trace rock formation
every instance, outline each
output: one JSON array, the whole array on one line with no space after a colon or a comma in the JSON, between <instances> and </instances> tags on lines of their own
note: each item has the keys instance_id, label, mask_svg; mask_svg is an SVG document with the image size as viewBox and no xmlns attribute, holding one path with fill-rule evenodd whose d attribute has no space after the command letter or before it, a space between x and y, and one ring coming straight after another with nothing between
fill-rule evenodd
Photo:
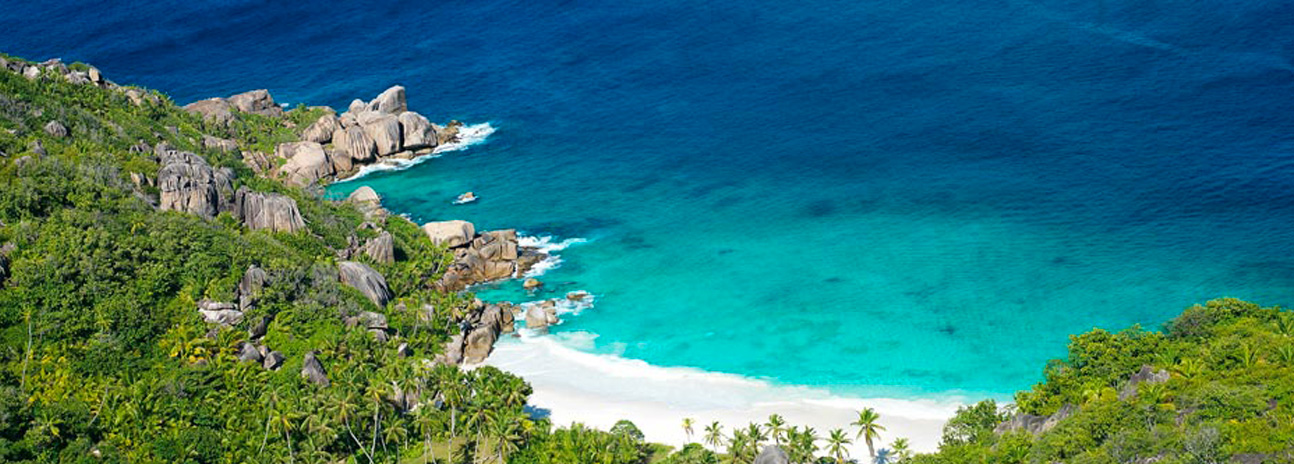
<instances>
[{"instance_id":1,"label":"rock formation","mask_svg":"<svg viewBox=\"0 0 1294 464\"><path fill-rule=\"evenodd\" d=\"M280 194L255 192L244 187L239 189L236 195L234 214L239 218L251 229L264 229L282 232L294 232L305 229L306 225L294 199Z\"/></svg>"},{"instance_id":2,"label":"rock formation","mask_svg":"<svg viewBox=\"0 0 1294 464\"><path fill-rule=\"evenodd\" d=\"M264 360L262 366L268 370L277 370L286 359L286 356L282 353L278 351L272 351L264 357ZM325 376L324 378L325 382L327 380Z\"/></svg>"},{"instance_id":3,"label":"rock formation","mask_svg":"<svg viewBox=\"0 0 1294 464\"><path fill-rule=\"evenodd\" d=\"M364 214L367 219L381 219L385 217L387 213L381 206L381 198L373 189L367 186L362 186L354 191L348 196L347 201L353 204Z\"/></svg>"},{"instance_id":4,"label":"rock formation","mask_svg":"<svg viewBox=\"0 0 1294 464\"><path fill-rule=\"evenodd\" d=\"M205 121L219 125L224 125L233 120L233 107L229 102L222 98L212 98L194 102L184 106L183 108L190 113L201 115Z\"/></svg>"},{"instance_id":5,"label":"rock formation","mask_svg":"<svg viewBox=\"0 0 1294 464\"><path fill-rule=\"evenodd\" d=\"M228 152L236 152L239 150L236 142L232 140L215 137L203 134L203 145L205 148Z\"/></svg>"},{"instance_id":6,"label":"rock formation","mask_svg":"<svg viewBox=\"0 0 1294 464\"><path fill-rule=\"evenodd\" d=\"M176 151L163 144L157 147L156 152L160 159L161 166L158 173L158 187L160 191L159 209L180 211L201 216L209 219L223 211L228 211L233 200L232 173L228 168L214 169L202 158L192 153Z\"/></svg>"},{"instance_id":7,"label":"rock formation","mask_svg":"<svg viewBox=\"0 0 1294 464\"><path fill-rule=\"evenodd\" d=\"M379 307L385 307L387 302L391 299L392 295L383 276L365 264L352 261L343 261L338 264L340 279L343 283L357 289L372 301Z\"/></svg>"},{"instance_id":8,"label":"rock formation","mask_svg":"<svg viewBox=\"0 0 1294 464\"><path fill-rule=\"evenodd\" d=\"M63 124L56 120L52 120L44 126L44 131L49 135L53 137L60 138L67 137L69 133L68 129Z\"/></svg>"},{"instance_id":9,"label":"rock formation","mask_svg":"<svg viewBox=\"0 0 1294 464\"><path fill-rule=\"evenodd\" d=\"M245 113L257 114L265 116L276 117L281 117L284 113L282 109L273 99L267 90L263 89L258 89L231 96L228 101L232 106Z\"/></svg>"},{"instance_id":10,"label":"rock formation","mask_svg":"<svg viewBox=\"0 0 1294 464\"><path fill-rule=\"evenodd\" d=\"M243 342L240 351L238 358L240 361L247 362L253 362L259 364L263 363L263 357L260 351L253 345L251 343Z\"/></svg>"},{"instance_id":11,"label":"rock formation","mask_svg":"<svg viewBox=\"0 0 1294 464\"><path fill-rule=\"evenodd\" d=\"M245 272L238 285L237 289L237 293L239 300L239 309L243 312L255 307L256 301L259 297L268 280L268 274L262 269L253 263Z\"/></svg>"},{"instance_id":12,"label":"rock formation","mask_svg":"<svg viewBox=\"0 0 1294 464\"><path fill-rule=\"evenodd\" d=\"M460 323L461 332L454 335L446 345L445 353L436 357L437 362L452 364L477 364L484 361L493 350L493 346L501 334L513 331L514 318L512 305L508 303L492 304L485 304L476 299L468 314Z\"/></svg>"},{"instance_id":13,"label":"rock formation","mask_svg":"<svg viewBox=\"0 0 1294 464\"><path fill-rule=\"evenodd\" d=\"M310 352L305 355L301 375L311 382L324 387L328 387L330 383L325 370L321 363L318 361L314 352Z\"/></svg>"},{"instance_id":14,"label":"rock formation","mask_svg":"<svg viewBox=\"0 0 1294 464\"><path fill-rule=\"evenodd\" d=\"M778 446L770 445L764 448L761 453L757 456L753 462L753 464L790 464L790 459L786 452Z\"/></svg>"},{"instance_id":15,"label":"rock formation","mask_svg":"<svg viewBox=\"0 0 1294 464\"><path fill-rule=\"evenodd\" d=\"M308 127L303 133L303 141L308 141L323 144L328 143L332 141L333 133L341 127L337 115L329 113L322 116Z\"/></svg>"},{"instance_id":16,"label":"rock formation","mask_svg":"<svg viewBox=\"0 0 1294 464\"><path fill-rule=\"evenodd\" d=\"M393 263L395 259L394 254L394 242L393 237L389 232L381 231L378 236L368 239L360 249L360 251L378 263L382 263L386 264Z\"/></svg>"},{"instance_id":17,"label":"rock formation","mask_svg":"<svg viewBox=\"0 0 1294 464\"><path fill-rule=\"evenodd\" d=\"M552 300L544 300L546 301L524 305L525 309L525 323L527 328L538 331L541 333L546 333L549 326L556 324L560 321L557 315L556 301Z\"/></svg>"},{"instance_id":18,"label":"rock formation","mask_svg":"<svg viewBox=\"0 0 1294 464\"><path fill-rule=\"evenodd\" d=\"M1158 384L1166 382L1170 379L1170 375L1168 371L1161 369L1156 371L1150 365L1143 365L1138 372L1133 374L1126 385L1118 392L1118 400L1125 401L1137 396L1138 386L1143 383L1150 384Z\"/></svg>"},{"instance_id":19,"label":"rock formation","mask_svg":"<svg viewBox=\"0 0 1294 464\"><path fill-rule=\"evenodd\" d=\"M279 175L283 177L290 184L300 186L308 186L331 176L336 172L333 164L320 144L315 142L293 142L279 145L276 150L276 156L288 160L278 170Z\"/></svg>"},{"instance_id":20,"label":"rock formation","mask_svg":"<svg viewBox=\"0 0 1294 464\"><path fill-rule=\"evenodd\" d=\"M234 326L242 322L245 314L241 311L237 310L235 304L203 300L198 303L198 308L203 317L206 322L218 324L226 326Z\"/></svg>"},{"instance_id":21,"label":"rock formation","mask_svg":"<svg viewBox=\"0 0 1294 464\"><path fill-rule=\"evenodd\" d=\"M1034 435L1038 435L1052 429L1062 421L1072 415L1078 408L1071 404L1065 404L1055 413L1047 416L1043 416L1021 413L1016 414L1006 421L996 426L994 432L998 434L1021 430L1026 431Z\"/></svg>"},{"instance_id":22,"label":"rock formation","mask_svg":"<svg viewBox=\"0 0 1294 464\"><path fill-rule=\"evenodd\" d=\"M422 230L434 244L450 247L457 247L469 243L475 236L475 226L470 222L459 220L450 220L452 221L433 222L427 223L422 226Z\"/></svg>"}]
</instances>

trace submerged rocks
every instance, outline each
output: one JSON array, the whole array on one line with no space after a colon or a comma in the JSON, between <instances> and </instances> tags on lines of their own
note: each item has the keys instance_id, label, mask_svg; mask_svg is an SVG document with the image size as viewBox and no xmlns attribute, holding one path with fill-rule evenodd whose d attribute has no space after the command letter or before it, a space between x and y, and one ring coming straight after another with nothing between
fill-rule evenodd
<instances>
[{"instance_id":1,"label":"submerged rocks","mask_svg":"<svg viewBox=\"0 0 1294 464\"><path fill-rule=\"evenodd\" d=\"M174 210L198 215L210 219L220 212L228 210L233 200L232 172L226 168L214 169L201 157L192 153L173 150L160 144L157 151L162 163L158 173L158 187L160 191L160 199L159 208L163 210Z\"/></svg>"},{"instance_id":2,"label":"submerged rocks","mask_svg":"<svg viewBox=\"0 0 1294 464\"><path fill-rule=\"evenodd\" d=\"M475 236L475 226L470 222L459 220L450 220L452 221L433 222L427 223L422 226L422 230L434 244L447 246L452 248L469 243Z\"/></svg>"},{"instance_id":3,"label":"submerged rocks","mask_svg":"<svg viewBox=\"0 0 1294 464\"><path fill-rule=\"evenodd\" d=\"M281 232L295 232L306 228L304 220L294 199L280 194L249 191L245 186L237 191L234 214L241 219L248 227L254 230L263 229Z\"/></svg>"},{"instance_id":4,"label":"submerged rocks","mask_svg":"<svg viewBox=\"0 0 1294 464\"><path fill-rule=\"evenodd\" d=\"M390 291L383 276L365 264L352 261L344 261L337 264L341 282L358 290L379 307L384 307L393 296Z\"/></svg>"},{"instance_id":5,"label":"submerged rocks","mask_svg":"<svg viewBox=\"0 0 1294 464\"><path fill-rule=\"evenodd\" d=\"M287 159L286 163L278 169L278 173L290 184L301 186L307 186L315 184L321 179L327 178L335 173L334 167L321 145L315 142L293 142L280 144L276 150L276 156Z\"/></svg>"}]
</instances>

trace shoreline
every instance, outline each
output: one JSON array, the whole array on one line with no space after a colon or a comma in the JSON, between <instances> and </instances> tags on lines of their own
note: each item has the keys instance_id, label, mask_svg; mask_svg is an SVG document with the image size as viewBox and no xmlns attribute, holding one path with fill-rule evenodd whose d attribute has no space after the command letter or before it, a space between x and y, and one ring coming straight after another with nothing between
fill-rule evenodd
<instances>
[{"instance_id":1,"label":"shoreline","mask_svg":"<svg viewBox=\"0 0 1294 464\"><path fill-rule=\"evenodd\" d=\"M936 451L944 424L964 401L841 397L815 387L779 385L767 381L685 367L658 367L639 360L586 352L565 345L557 335L511 337L498 341L493 352L483 363L522 377L534 388L530 404L560 427L576 422L606 430L622 419L630 420L644 433L646 440L680 448L689 441L680 424L685 416L695 420L692 442L702 443L703 428L718 420L729 437L733 429L754 422L763 424L771 414L781 414L789 426L811 426L823 437L833 428L843 428L852 438L855 432L850 425L863 407L873 407L881 416L880 424L887 428L875 448L888 448L895 438L909 438L911 450L922 452ZM850 448L851 456L867 456L866 444L854 443Z\"/></svg>"}]
</instances>

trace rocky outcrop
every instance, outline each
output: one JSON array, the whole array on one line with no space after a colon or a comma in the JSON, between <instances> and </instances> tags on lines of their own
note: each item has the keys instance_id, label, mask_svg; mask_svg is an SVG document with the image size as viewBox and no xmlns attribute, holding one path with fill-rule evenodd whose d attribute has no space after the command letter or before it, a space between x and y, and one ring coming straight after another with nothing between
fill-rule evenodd
<instances>
[{"instance_id":1,"label":"rocky outcrop","mask_svg":"<svg viewBox=\"0 0 1294 464\"><path fill-rule=\"evenodd\" d=\"M368 111L396 115L407 111L407 103L406 99L405 88L397 85L389 88L381 93L371 102L367 106Z\"/></svg>"},{"instance_id":2,"label":"rocky outcrop","mask_svg":"<svg viewBox=\"0 0 1294 464\"><path fill-rule=\"evenodd\" d=\"M287 159L286 163L278 169L278 174L290 184L298 186L309 186L331 176L336 172L331 161L320 144L315 142L293 142L279 145L276 150L276 156Z\"/></svg>"},{"instance_id":3,"label":"rocky outcrop","mask_svg":"<svg viewBox=\"0 0 1294 464\"><path fill-rule=\"evenodd\" d=\"M211 98L209 99L197 101L184 106L183 109L194 114L201 115L205 121L219 125L225 125L234 119L233 107L229 102L222 98Z\"/></svg>"},{"instance_id":4,"label":"rocky outcrop","mask_svg":"<svg viewBox=\"0 0 1294 464\"><path fill-rule=\"evenodd\" d=\"M239 189L236 195L234 212L236 217L240 218L251 230L270 230L280 232L295 232L306 228L304 220L294 199L280 194L272 193L254 192L245 187Z\"/></svg>"},{"instance_id":5,"label":"rocky outcrop","mask_svg":"<svg viewBox=\"0 0 1294 464\"><path fill-rule=\"evenodd\" d=\"M394 254L394 242L393 237L389 232L381 231L378 236L368 239L360 249L360 251L376 262L386 264L393 263L395 259Z\"/></svg>"},{"instance_id":6,"label":"rocky outcrop","mask_svg":"<svg viewBox=\"0 0 1294 464\"><path fill-rule=\"evenodd\" d=\"M209 219L223 211L228 211L233 200L232 173L228 168L214 169L201 157L193 153L176 151L164 145L159 145L156 150L162 164L158 174L158 187L160 191L159 209L174 210L198 215Z\"/></svg>"},{"instance_id":7,"label":"rocky outcrop","mask_svg":"<svg viewBox=\"0 0 1294 464\"><path fill-rule=\"evenodd\" d=\"M1047 416L1043 416L1021 413L1016 414L1006 421L995 427L994 432L998 434L1022 430L1034 435L1038 435L1050 430L1077 411L1077 407L1071 404L1065 404L1055 413Z\"/></svg>"},{"instance_id":8,"label":"rocky outcrop","mask_svg":"<svg viewBox=\"0 0 1294 464\"><path fill-rule=\"evenodd\" d=\"M1137 396L1138 386L1143 383L1150 384L1158 384L1166 382L1170 379L1170 375L1168 371L1162 369L1154 370L1150 365L1143 365L1138 372L1133 374L1126 385L1118 392L1118 400L1125 401Z\"/></svg>"},{"instance_id":9,"label":"rocky outcrop","mask_svg":"<svg viewBox=\"0 0 1294 464\"><path fill-rule=\"evenodd\" d=\"M764 448L761 453L757 456L753 462L753 464L790 464L790 459L788 455L780 446L770 445Z\"/></svg>"},{"instance_id":10,"label":"rocky outcrop","mask_svg":"<svg viewBox=\"0 0 1294 464\"><path fill-rule=\"evenodd\" d=\"M371 136L361 127L356 124L335 130L332 136L332 141L335 151L343 160L338 161L338 164L346 166L346 169L338 169L342 172L351 171L353 164L365 164L375 159L377 152L377 147Z\"/></svg>"},{"instance_id":11,"label":"rocky outcrop","mask_svg":"<svg viewBox=\"0 0 1294 464\"><path fill-rule=\"evenodd\" d=\"M399 124L402 130L403 144L403 148L409 150L414 150L426 148L433 148L438 145L437 134L432 124L423 116L415 112L407 111L399 114L398 119Z\"/></svg>"},{"instance_id":12,"label":"rocky outcrop","mask_svg":"<svg viewBox=\"0 0 1294 464\"><path fill-rule=\"evenodd\" d=\"M383 276L365 264L352 261L343 261L338 264L340 279L343 283L357 289L379 307L385 307L392 295Z\"/></svg>"},{"instance_id":13,"label":"rocky outcrop","mask_svg":"<svg viewBox=\"0 0 1294 464\"><path fill-rule=\"evenodd\" d=\"M243 163L253 170L253 172L259 175L266 175L272 172L275 166L268 156L264 153L259 151L242 151L241 154Z\"/></svg>"},{"instance_id":14,"label":"rocky outcrop","mask_svg":"<svg viewBox=\"0 0 1294 464\"><path fill-rule=\"evenodd\" d=\"M284 113L282 109L273 99L269 92L264 89L257 89L228 97L228 103L242 112L247 113L273 117L281 117Z\"/></svg>"},{"instance_id":15,"label":"rocky outcrop","mask_svg":"<svg viewBox=\"0 0 1294 464\"><path fill-rule=\"evenodd\" d=\"M322 116L308 127L303 133L303 141L308 141L322 144L326 144L332 141L333 133L341 127L338 117L334 114L329 113Z\"/></svg>"},{"instance_id":16,"label":"rocky outcrop","mask_svg":"<svg viewBox=\"0 0 1294 464\"><path fill-rule=\"evenodd\" d=\"M362 186L354 191L348 196L347 201L354 205L364 214L366 218L371 220L384 218L388 212L381 207L381 197L371 188L367 186Z\"/></svg>"},{"instance_id":17,"label":"rocky outcrop","mask_svg":"<svg viewBox=\"0 0 1294 464\"><path fill-rule=\"evenodd\" d=\"M69 133L68 129L63 124L56 120L52 120L43 127L44 131L49 135L53 137L60 138L67 137Z\"/></svg>"},{"instance_id":18,"label":"rocky outcrop","mask_svg":"<svg viewBox=\"0 0 1294 464\"><path fill-rule=\"evenodd\" d=\"M535 263L542 259L543 255L538 250L519 247L515 230L500 230L487 232L477 235L464 246L452 246L455 258L453 262L435 285L441 290L449 292L461 290L473 284L522 276ZM424 230L435 243L459 243L470 224L463 222L462 232L456 231L443 223L431 228L424 226Z\"/></svg>"},{"instance_id":19,"label":"rocky outcrop","mask_svg":"<svg viewBox=\"0 0 1294 464\"><path fill-rule=\"evenodd\" d=\"M549 326L554 325L560 322L557 316L557 309L555 300L544 300L546 301L524 305L525 311L525 320L526 328L534 330L542 333L546 333Z\"/></svg>"},{"instance_id":20,"label":"rocky outcrop","mask_svg":"<svg viewBox=\"0 0 1294 464\"><path fill-rule=\"evenodd\" d=\"M437 362L451 364L477 364L483 362L493 350L494 344L502 333L511 332L514 321L512 304L505 303L488 305L476 300L473 304L468 315L460 323L460 333L453 335L446 345L444 353L436 357Z\"/></svg>"},{"instance_id":21,"label":"rocky outcrop","mask_svg":"<svg viewBox=\"0 0 1294 464\"><path fill-rule=\"evenodd\" d=\"M239 300L239 310L246 311L255 307L255 304L266 284L269 278L268 273L253 263L245 272L238 285L237 289L237 293Z\"/></svg>"},{"instance_id":22,"label":"rocky outcrop","mask_svg":"<svg viewBox=\"0 0 1294 464\"><path fill-rule=\"evenodd\" d=\"M282 353L278 351L270 351L264 358L262 365L266 370L277 370L282 364L286 360L286 356ZM324 380L327 380L325 375Z\"/></svg>"},{"instance_id":23,"label":"rocky outcrop","mask_svg":"<svg viewBox=\"0 0 1294 464\"><path fill-rule=\"evenodd\" d=\"M228 326L235 326L242 322L245 314L241 311L237 310L236 304L204 300L198 303L198 308L200 313L206 322Z\"/></svg>"},{"instance_id":24,"label":"rocky outcrop","mask_svg":"<svg viewBox=\"0 0 1294 464\"><path fill-rule=\"evenodd\" d=\"M401 129L397 116L378 112L366 112L357 116L357 121L363 130L374 143L376 150L376 154L380 157L388 156L398 152L403 148Z\"/></svg>"},{"instance_id":25,"label":"rocky outcrop","mask_svg":"<svg viewBox=\"0 0 1294 464\"><path fill-rule=\"evenodd\" d=\"M329 387L330 383L324 368L317 358L315 352L310 352L305 355L301 375L312 383L325 387Z\"/></svg>"},{"instance_id":26,"label":"rocky outcrop","mask_svg":"<svg viewBox=\"0 0 1294 464\"><path fill-rule=\"evenodd\" d=\"M253 345L251 343L243 342L238 356L238 360L245 362L252 362L260 364L264 361L263 357L260 351Z\"/></svg>"},{"instance_id":27,"label":"rocky outcrop","mask_svg":"<svg viewBox=\"0 0 1294 464\"><path fill-rule=\"evenodd\" d=\"M232 140L215 137L203 134L203 146L208 149L210 149L227 152L237 152L238 148L237 143Z\"/></svg>"},{"instance_id":28,"label":"rocky outcrop","mask_svg":"<svg viewBox=\"0 0 1294 464\"><path fill-rule=\"evenodd\" d=\"M459 220L450 220L452 221L431 222L427 223L422 226L423 231L434 244L450 247L457 247L469 243L475 236L475 226L470 222Z\"/></svg>"}]
</instances>

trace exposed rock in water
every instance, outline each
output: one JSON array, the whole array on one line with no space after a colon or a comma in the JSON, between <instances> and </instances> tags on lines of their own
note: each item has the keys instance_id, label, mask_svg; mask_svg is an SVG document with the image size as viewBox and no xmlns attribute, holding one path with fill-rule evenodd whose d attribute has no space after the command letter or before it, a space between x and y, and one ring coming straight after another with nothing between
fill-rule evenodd
<instances>
[{"instance_id":1,"label":"exposed rock in water","mask_svg":"<svg viewBox=\"0 0 1294 464\"><path fill-rule=\"evenodd\" d=\"M264 357L263 367L268 370L277 370L282 364L286 360L286 356L282 353L278 351L272 351ZM325 382L327 380L325 376L324 378Z\"/></svg>"},{"instance_id":2,"label":"exposed rock in water","mask_svg":"<svg viewBox=\"0 0 1294 464\"><path fill-rule=\"evenodd\" d=\"M206 121L220 125L224 125L233 120L233 107L229 102L222 98L209 98L211 99L202 100L186 105L182 108L191 113L201 115Z\"/></svg>"},{"instance_id":3,"label":"exposed rock in water","mask_svg":"<svg viewBox=\"0 0 1294 464\"><path fill-rule=\"evenodd\" d=\"M770 445L765 447L761 453L757 456L753 462L753 464L790 464L790 459L786 452L778 446Z\"/></svg>"},{"instance_id":4,"label":"exposed rock in water","mask_svg":"<svg viewBox=\"0 0 1294 464\"><path fill-rule=\"evenodd\" d=\"M263 89L258 89L231 96L228 100L229 104L241 111L247 113L256 114L273 117L281 117L284 113L282 109L273 99L267 90Z\"/></svg>"},{"instance_id":5,"label":"exposed rock in water","mask_svg":"<svg viewBox=\"0 0 1294 464\"><path fill-rule=\"evenodd\" d=\"M1034 435L1038 435L1052 429L1062 421L1072 415L1078 408L1071 404L1065 404L1055 413L1047 416L1043 416L1021 413L1017 413L1008 420L996 426L994 432L998 434L1021 430L1026 431Z\"/></svg>"},{"instance_id":6,"label":"exposed rock in water","mask_svg":"<svg viewBox=\"0 0 1294 464\"><path fill-rule=\"evenodd\" d=\"M278 171L281 176L285 176L288 183L298 186L308 186L316 183L321 179L327 178L335 173L333 164L320 144L315 142L295 142L280 144L276 150L276 156L287 159L287 161Z\"/></svg>"},{"instance_id":7,"label":"exposed rock in water","mask_svg":"<svg viewBox=\"0 0 1294 464\"><path fill-rule=\"evenodd\" d=\"M573 302L578 302L582 301L588 297L589 293L581 290L581 291L568 292L566 295L566 299Z\"/></svg>"},{"instance_id":8,"label":"exposed rock in water","mask_svg":"<svg viewBox=\"0 0 1294 464\"><path fill-rule=\"evenodd\" d=\"M1136 396L1138 391L1138 385L1143 383L1150 384L1158 384L1166 382L1170 379L1170 374L1165 370L1161 369L1157 371L1148 365L1143 365L1138 372L1133 374L1126 385L1118 392L1118 399L1122 401L1126 401Z\"/></svg>"},{"instance_id":9,"label":"exposed rock in water","mask_svg":"<svg viewBox=\"0 0 1294 464\"><path fill-rule=\"evenodd\" d=\"M358 290L380 307L384 307L392 296L383 276L365 264L352 261L343 261L338 264L339 274L342 282Z\"/></svg>"},{"instance_id":10,"label":"exposed rock in water","mask_svg":"<svg viewBox=\"0 0 1294 464\"><path fill-rule=\"evenodd\" d=\"M238 285L237 291L239 299L239 306L241 310L246 311L254 307L256 301L259 297L268 279L268 274L256 265L252 263L245 272Z\"/></svg>"},{"instance_id":11,"label":"exposed rock in water","mask_svg":"<svg viewBox=\"0 0 1294 464\"><path fill-rule=\"evenodd\" d=\"M377 237L369 238L361 248L361 251L376 262L387 264L394 262L394 243L392 235L389 232L383 231Z\"/></svg>"},{"instance_id":12,"label":"exposed rock in water","mask_svg":"<svg viewBox=\"0 0 1294 464\"><path fill-rule=\"evenodd\" d=\"M311 382L326 387L330 386L330 382L322 364L318 361L314 352L310 352L305 355L301 375L306 378Z\"/></svg>"},{"instance_id":13,"label":"exposed rock in water","mask_svg":"<svg viewBox=\"0 0 1294 464\"><path fill-rule=\"evenodd\" d=\"M528 290L532 290L543 286L543 284L540 280L533 278L527 278L523 283L523 288Z\"/></svg>"},{"instance_id":14,"label":"exposed rock in water","mask_svg":"<svg viewBox=\"0 0 1294 464\"><path fill-rule=\"evenodd\" d=\"M44 130L49 136L60 138L67 137L69 133L68 129L63 124L56 120L52 120L44 126Z\"/></svg>"},{"instance_id":15,"label":"exposed rock in water","mask_svg":"<svg viewBox=\"0 0 1294 464\"><path fill-rule=\"evenodd\" d=\"M263 357L260 351L253 345L251 343L243 342L241 346L240 353L238 357L239 360L245 362L254 362L259 364L263 362Z\"/></svg>"},{"instance_id":16,"label":"exposed rock in water","mask_svg":"<svg viewBox=\"0 0 1294 464\"><path fill-rule=\"evenodd\" d=\"M280 194L272 193L255 192L243 187L237 193L236 198L235 215L241 219L250 228L255 230L266 229L281 232L293 232L307 228L303 218L294 199Z\"/></svg>"},{"instance_id":17,"label":"exposed rock in water","mask_svg":"<svg viewBox=\"0 0 1294 464\"><path fill-rule=\"evenodd\" d=\"M397 153L402 147L401 128L397 117L390 114L371 112L366 112L357 116L357 120L364 131L374 142L378 156L382 157Z\"/></svg>"},{"instance_id":18,"label":"exposed rock in water","mask_svg":"<svg viewBox=\"0 0 1294 464\"><path fill-rule=\"evenodd\" d=\"M475 228L473 224L469 222L460 220L450 220L452 221L430 222L423 225L422 229L434 245L443 245L449 247L457 247L469 243L475 236Z\"/></svg>"},{"instance_id":19,"label":"exposed rock in water","mask_svg":"<svg viewBox=\"0 0 1294 464\"><path fill-rule=\"evenodd\" d=\"M409 150L415 150L425 148L433 148L438 145L438 141L436 133L431 123L423 116L415 112L405 111L398 116L398 120L402 131L403 143L403 148Z\"/></svg>"},{"instance_id":20,"label":"exposed rock in water","mask_svg":"<svg viewBox=\"0 0 1294 464\"><path fill-rule=\"evenodd\" d=\"M158 173L158 187L160 191L160 210L174 210L194 214L210 219L220 212L229 210L233 199L232 172L226 168L214 169L202 158L192 153L175 151L164 145L159 145L156 150L161 160L161 167Z\"/></svg>"},{"instance_id":21,"label":"exposed rock in water","mask_svg":"<svg viewBox=\"0 0 1294 464\"><path fill-rule=\"evenodd\" d=\"M337 116L333 114L325 114L309 126L303 133L303 140L324 144L328 143L332 141L333 133L341 128L341 126Z\"/></svg>"},{"instance_id":22,"label":"exposed rock in water","mask_svg":"<svg viewBox=\"0 0 1294 464\"><path fill-rule=\"evenodd\" d=\"M557 315L556 301L552 300L546 300L542 302L526 305L525 322L527 328L545 333L550 325L556 324L560 321Z\"/></svg>"}]
</instances>

